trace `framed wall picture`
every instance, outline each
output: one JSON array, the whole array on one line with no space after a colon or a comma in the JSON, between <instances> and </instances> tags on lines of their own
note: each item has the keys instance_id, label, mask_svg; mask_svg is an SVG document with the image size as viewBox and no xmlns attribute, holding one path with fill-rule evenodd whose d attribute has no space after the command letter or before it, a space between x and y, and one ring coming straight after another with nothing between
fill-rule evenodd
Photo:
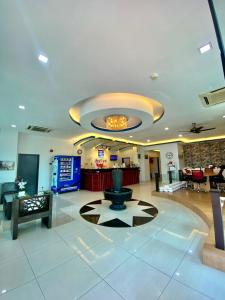
<instances>
[{"instance_id":1,"label":"framed wall picture","mask_svg":"<svg viewBox=\"0 0 225 300\"><path fill-rule=\"evenodd\" d=\"M13 161L0 161L0 171L13 170L15 169L15 162Z\"/></svg>"}]
</instances>

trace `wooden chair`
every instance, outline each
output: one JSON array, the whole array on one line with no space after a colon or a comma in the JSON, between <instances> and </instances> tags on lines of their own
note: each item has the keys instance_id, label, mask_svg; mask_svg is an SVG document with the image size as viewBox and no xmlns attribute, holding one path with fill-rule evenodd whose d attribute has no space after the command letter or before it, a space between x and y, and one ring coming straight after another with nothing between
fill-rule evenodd
<instances>
[{"instance_id":1,"label":"wooden chair","mask_svg":"<svg viewBox=\"0 0 225 300\"><path fill-rule=\"evenodd\" d=\"M28 197L19 198L15 198L12 203L11 231L12 239L17 239L18 233L18 226L19 224L31 221L38 219L42 219L42 223L46 225L48 229L52 227L52 206L53 200L52 193L46 193L46 192L42 195L36 195Z\"/></svg>"}]
</instances>

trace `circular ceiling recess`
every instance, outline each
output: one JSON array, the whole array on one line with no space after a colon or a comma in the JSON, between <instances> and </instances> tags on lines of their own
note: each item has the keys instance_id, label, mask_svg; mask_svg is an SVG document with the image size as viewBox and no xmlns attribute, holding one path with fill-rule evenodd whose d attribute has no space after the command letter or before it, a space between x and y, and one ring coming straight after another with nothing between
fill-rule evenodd
<instances>
[{"instance_id":1,"label":"circular ceiling recess","mask_svg":"<svg viewBox=\"0 0 225 300\"><path fill-rule=\"evenodd\" d=\"M150 127L154 123L161 119L164 113L164 109L160 102L150 98L140 95L128 93L105 93L107 94L102 94L92 97L80 101L70 108L69 113L70 117L75 123L89 130L106 131L111 133L116 132L121 132L133 130L142 130Z\"/></svg>"}]
</instances>

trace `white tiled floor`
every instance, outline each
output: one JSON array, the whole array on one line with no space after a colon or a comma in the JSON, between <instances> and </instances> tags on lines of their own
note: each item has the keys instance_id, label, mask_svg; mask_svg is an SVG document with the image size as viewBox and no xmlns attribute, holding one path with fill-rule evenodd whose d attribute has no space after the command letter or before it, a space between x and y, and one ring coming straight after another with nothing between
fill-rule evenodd
<instances>
[{"instance_id":1,"label":"white tiled floor","mask_svg":"<svg viewBox=\"0 0 225 300\"><path fill-rule=\"evenodd\" d=\"M52 229L47 229L38 221L20 226L19 237L16 241L12 241L10 235L10 222L3 219L1 211L0 213L0 300L59 300L73 300L77 299L86 300L117 300L122 299L133 300L155 299L166 300L188 300L225 299L225 273L210 268L202 264L200 260L200 250L207 233L207 227L199 217L186 208L173 202L151 196L151 186L147 184L133 186L133 197L151 203L158 208L159 214L154 220L144 225L133 228L112 228L95 225L84 220L79 213L80 208L85 204L93 200L102 199L102 192L98 193L83 191L72 193L64 194L54 198L54 225Z\"/></svg>"}]
</instances>

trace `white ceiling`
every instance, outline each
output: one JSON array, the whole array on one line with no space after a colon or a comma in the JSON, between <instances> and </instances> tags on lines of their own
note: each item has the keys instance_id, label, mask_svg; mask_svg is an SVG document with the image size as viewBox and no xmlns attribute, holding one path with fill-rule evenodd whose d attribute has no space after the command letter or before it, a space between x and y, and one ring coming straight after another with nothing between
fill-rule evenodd
<instances>
[{"instance_id":1,"label":"white ceiling","mask_svg":"<svg viewBox=\"0 0 225 300\"><path fill-rule=\"evenodd\" d=\"M0 128L6 128L15 123L20 131L24 131L29 124L53 128L52 135L67 138L86 132L70 120L67 110L76 102L94 95L109 92L125 92L141 94L158 100L165 106L165 116L148 130L132 134L134 140L142 142L149 138L153 141L178 137L178 129L187 129L195 122L218 129L203 133L197 137L211 136L225 133L225 121L222 117L225 113L225 103L208 108L203 107L198 97L200 93L225 86L217 42L208 6L207 0L103 0L16 0L1 0L0 5L0 59L1 63L0 74ZM203 55L199 55L198 48L209 41L213 44L213 50ZM46 53L50 62L45 66L36 59L40 52ZM149 75L154 72L158 72L160 76L158 80L152 81ZM26 110L21 112L18 108L19 104L26 105ZM117 135L129 139L129 132ZM225 12L225 1L220 0L223 6ZM171 129L168 131L163 130L167 125Z\"/></svg>"}]
</instances>

